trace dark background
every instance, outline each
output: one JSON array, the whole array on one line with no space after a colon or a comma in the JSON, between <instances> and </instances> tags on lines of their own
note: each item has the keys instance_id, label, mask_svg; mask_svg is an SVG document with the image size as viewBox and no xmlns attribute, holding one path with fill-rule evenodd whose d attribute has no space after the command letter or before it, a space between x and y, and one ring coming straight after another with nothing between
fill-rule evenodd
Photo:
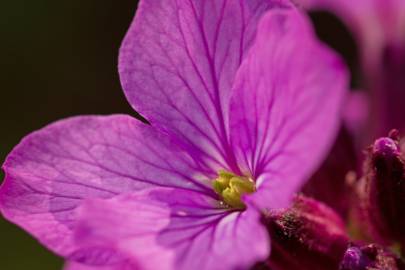
<instances>
[{"instance_id":1,"label":"dark background","mask_svg":"<svg viewBox=\"0 0 405 270\"><path fill-rule=\"evenodd\" d=\"M134 115L121 90L116 66L119 46L131 21L137 5L137 0L122 0L118 1L108 0L99 1L93 0L13 0L0 3L0 32L1 36L0 49L1 54L0 71L0 102L0 164L23 136L56 120L70 116L84 114L97 114L128 113ZM63 262L40 245L29 235L0 217L0 270L56 270L61 268ZM336 18L323 13L312 14L319 36L341 52L345 57L353 70L357 70L356 48L350 35ZM1 171L0 183L4 176Z\"/></svg>"}]
</instances>

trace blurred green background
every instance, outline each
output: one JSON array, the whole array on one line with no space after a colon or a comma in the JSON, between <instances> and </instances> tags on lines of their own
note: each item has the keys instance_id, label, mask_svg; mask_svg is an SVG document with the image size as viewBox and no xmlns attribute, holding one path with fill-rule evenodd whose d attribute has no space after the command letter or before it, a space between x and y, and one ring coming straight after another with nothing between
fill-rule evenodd
<instances>
[{"instance_id":1,"label":"blurred green background","mask_svg":"<svg viewBox=\"0 0 405 270\"><path fill-rule=\"evenodd\" d=\"M53 121L70 116L84 114L98 114L127 113L135 115L126 101L120 86L116 67L119 46L132 19L137 4L137 0L122 0L118 1L108 0L99 1L93 0L61 0L57 1L47 0L15 0L2 2L0 12L1 91L0 124L1 129L0 146L0 163L23 136ZM60 270L63 262L40 245L26 233L0 217L0 270ZM341 23L331 16L323 13L317 13L312 16L320 36L343 54L352 68L356 69L356 49L352 39Z\"/></svg>"}]
</instances>

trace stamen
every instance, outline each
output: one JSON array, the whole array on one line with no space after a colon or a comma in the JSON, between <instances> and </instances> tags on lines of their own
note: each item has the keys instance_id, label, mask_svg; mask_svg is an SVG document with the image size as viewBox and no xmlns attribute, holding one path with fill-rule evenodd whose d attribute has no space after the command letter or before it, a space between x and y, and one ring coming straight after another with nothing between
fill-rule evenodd
<instances>
[{"instance_id":1,"label":"stamen","mask_svg":"<svg viewBox=\"0 0 405 270\"><path fill-rule=\"evenodd\" d=\"M218 176L213 182L213 188L222 198L225 203L232 208L243 209L246 207L241 198L243 195L248 194L254 193L256 189L255 184L250 178L243 176L238 176L232 173L225 171L219 171Z\"/></svg>"}]
</instances>

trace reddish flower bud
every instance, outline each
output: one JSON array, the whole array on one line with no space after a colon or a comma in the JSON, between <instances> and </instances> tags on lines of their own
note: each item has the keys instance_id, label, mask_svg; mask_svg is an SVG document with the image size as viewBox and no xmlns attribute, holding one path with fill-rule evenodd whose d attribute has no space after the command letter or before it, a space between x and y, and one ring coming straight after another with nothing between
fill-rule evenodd
<instances>
[{"instance_id":1,"label":"reddish flower bud","mask_svg":"<svg viewBox=\"0 0 405 270\"><path fill-rule=\"evenodd\" d=\"M404 270L405 266L403 262L397 256L390 252L374 244L369 245L360 247L358 246L352 246L347 249L342 260L339 270Z\"/></svg>"},{"instance_id":2,"label":"reddish flower bud","mask_svg":"<svg viewBox=\"0 0 405 270\"><path fill-rule=\"evenodd\" d=\"M373 146L369 148L367 160L365 162L365 173L363 178L359 184L359 194L361 201L361 212L364 216L371 235L375 241L384 244L394 244L398 243L405 248L405 179L404 175L405 171L403 158L401 154L398 142L398 132L394 130L390 132L389 137L384 137L376 140Z\"/></svg>"},{"instance_id":3,"label":"reddish flower bud","mask_svg":"<svg viewBox=\"0 0 405 270\"><path fill-rule=\"evenodd\" d=\"M344 230L344 225L341 219L332 209L317 201L303 196L297 196L292 207L284 211L277 213L271 213L265 217L265 223L271 236L271 240L272 250L270 258L265 264L273 270L282 270L286 269L303 270L309 269L314 270L337 269L345 251L348 245L348 239Z\"/></svg>"}]
</instances>

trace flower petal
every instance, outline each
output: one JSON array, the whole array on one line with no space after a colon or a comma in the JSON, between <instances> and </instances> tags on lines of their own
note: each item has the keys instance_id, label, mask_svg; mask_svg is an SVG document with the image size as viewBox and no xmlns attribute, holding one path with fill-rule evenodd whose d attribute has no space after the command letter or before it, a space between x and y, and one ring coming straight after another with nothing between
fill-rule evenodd
<instances>
[{"instance_id":1,"label":"flower petal","mask_svg":"<svg viewBox=\"0 0 405 270\"><path fill-rule=\"evenodd\" d=\"M237 70L254 37L258 20L265 10L281 1L254 0L250 1L204 0L178 0L172 1L154 0L140 1L136 17L125 39L120 52L119 70L122 84L129 102L155 126L163 129L170 134L182 139L184 144L198 154L205 156L206 162L219 168L237 170L233 154L229 147L228 138L228 114L230 90Z\"/></svg>"},{"instance_id":2,"label":"flower petal","mask_svg":"<svg viewBox=\"0 0 405 270\"><path fill-rule=\"evenodd\" d=\"M274 10L268 12L260 22L256 41L238 73L231 102L231 132L232 140L239 162L244 165L244 170L249 171L257 181L259 189L252 197L261 206L275 208L284 207L294 193L320 163L325 156L335 137L340 121L340 109L347 85L347 73L342 61L328 49L317 41L306 18L295 10Z\"/></svg>"},{"instance_id":3,"label":"flower petal","mask_svg":"<svg viewBox=\"0 0 405 270\"><path fill-rule=\"evenodd\" d=\"M93 266L77 263L73 262L70 262L66 263L63 269L64 270L138 270L137 268L125 263L121 264L105 266Z\"/></svg>"},{"instance_id":4,"label":"flower petal","mask_svg":"<svg viewBox=\"0 0 405 270\"><path fill-rule=\"evenodd\" d=\"M77 117L55 123L26 137L9 155L3 166L6 176L0 190L0 210L5 217L30 232L46 246L64 257L75 249L71 236L71 231L75 224L75 208L86 198L108 198L118 194L153 186L173 186L184 189L209 194L213 193L210 187L193 179L208 178L199 172L197 164L182 150L176 147L176 143L162 134L156 132L154 128L128 116L117 115L105 117Z\"/></svg>"},{"instance_id":5,"label":"flower petal","mask_svg":"<svg viewBox=\"0 0 405 270\"><path fill-rule=\"evenodd\" d=\"M180 270L197 269L206 270L247 269L256 262L265 259L269 254L269 241L267 232L261 223L259 214L254 207L243 212L232 212L221 208L215 200L196 192L165 188L156 188L116 197L110 200L93 200L85 204L81 210L81 218L76 235L83 248L91 248L114 247L131 259L142 269L173 269ZM92 262L95 258L90 257L86 259Z\"/></svg>"}]
</instances>

